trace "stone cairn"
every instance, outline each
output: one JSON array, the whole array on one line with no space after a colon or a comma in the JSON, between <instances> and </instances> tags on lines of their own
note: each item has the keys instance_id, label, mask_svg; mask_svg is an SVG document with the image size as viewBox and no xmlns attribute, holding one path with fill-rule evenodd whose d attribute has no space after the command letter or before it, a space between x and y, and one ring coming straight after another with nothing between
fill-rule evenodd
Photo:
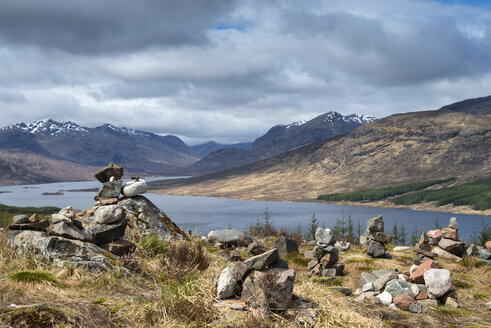
<instances>
[{"instance_id":1,"label":"stone cairn","mask_svg":"<svg viewBox=\"0 0 491 328\"><path fill-rule=\"evenodd\" d=\"M314 258L308 264L308 273L309 277L314 276L326 276L324 277L342 276L345 265L342 263L338 263L339 257L338 252L338 248L335 247L335 239L333 234L330 229L318 228L315 234L316 244L312 250L304 253L306 258Z\"/></svg>"},{"instance_id":2,"label":"stone cairn","mask_svg":"<svg viewBox=\"0 0 491 328\"><path fill-rule=\"evenodd\" d=\"M360 244L368 244L367 255L374 258L390 258L390 255L386 251L385 244L390 243L392 236L384 233L384 223L383 219L381 215L380 215L368 220L366 224L366 230L364 234L360 238Z\"/></svg>"},{"instance_id":3,"label":"stone cairn","mask_svg":"<svg viewBox=\"0 0 491 328\"><path fill-rule=\"evenodd\" d=\"M166 239L179 235L185 238L185 233L176 226L166 215L147 199L139 195L147 191L146 181L136 178L122 185L123 168L112 163L97 172L95 176L102 184L95 197L97 204L86 210L75 210L70 206L64 208L51 216L51 220L39 220L36 214L29 218L25 215L16 215L5 236L6 240L17 252L34 251L41 260L53 261L56 266L70 265L74 267L82 266L90 270L99 271L113 267L118 256L128 254L134 251L135 244L124 238L125 234L143 236L150 233L155 233L159 238ZM121 194L125 197L120 198Z\"/></svg>"}]
</instances>

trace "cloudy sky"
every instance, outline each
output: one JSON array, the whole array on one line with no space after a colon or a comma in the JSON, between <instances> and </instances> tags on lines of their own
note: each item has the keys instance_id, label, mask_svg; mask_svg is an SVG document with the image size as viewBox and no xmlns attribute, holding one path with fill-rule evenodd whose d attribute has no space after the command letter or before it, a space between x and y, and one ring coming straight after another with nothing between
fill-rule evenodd
<instances>
[{"instance_id":1,"label":"cloudy sky","mask_svg":"<svg viewBox=\"0 0 491 328\"><path fill-rule=\"evenodd\" d=\"M0 126L46 118L72 121L91 127L106 123L160 133L178 135L190 144L212 139L221 142L251 141L267 131L271 125L309 119L333 109L343 114L357 113L383 117L394 113L438 108L452 102L491 94L491 7L489 1L383 0L242 0L238 1L226 0L78 0L0 0Z\"/></svg>"}]
</instances>

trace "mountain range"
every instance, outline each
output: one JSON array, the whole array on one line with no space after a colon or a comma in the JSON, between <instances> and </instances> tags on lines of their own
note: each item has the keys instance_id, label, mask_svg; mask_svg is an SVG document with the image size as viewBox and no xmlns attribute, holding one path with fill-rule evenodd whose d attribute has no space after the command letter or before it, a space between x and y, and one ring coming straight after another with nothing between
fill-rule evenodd
<instances>
[{"instance_id":1,"label":"mountain range","mask_svg":"<svg viewBox=\"0 0 491 328\"><path fill-rule=\"evenodd\" d=\"M313 200L320 194L353 191L456 176L458 182L473 181L491 175L491 97L482 97L453 104L437 110L393 115L361 126L346 134L337 136L290 150L271 158L240 167L195 178L157 182L152 185L153 190L178 195L200 195L246 199L289 200Z\"/></svg>"}]
</instances>

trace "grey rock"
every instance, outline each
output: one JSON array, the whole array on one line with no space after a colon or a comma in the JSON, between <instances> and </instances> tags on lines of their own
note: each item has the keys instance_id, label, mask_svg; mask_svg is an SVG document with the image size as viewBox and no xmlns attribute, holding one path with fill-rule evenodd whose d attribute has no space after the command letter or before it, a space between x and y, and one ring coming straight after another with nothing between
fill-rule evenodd
<instances>
[{"instance_id":1,"label":"grey rock","mask_svg":"<svg viewBox=\"0 0 491 328\"><path fill-rule=\"evenodd\" d=\"M449 219L449 223L448 227L451 228L455 229L459 229L459 225L458 221L456 217L452 217Z\"/></svg>"},{"instance_id":2,"label":"grey rock","mask_svg":"<svg viewBox=\"0 0 491 328\"><path fill-rule=\"evenodd\" d=\"M57 213L64 216L72 220L74 220L76 217L76 211L73 210L72 206L68 206L62 209Z\"/></svg>"},{"instance_id":3,"label":"grey rock","mask_svg":"<svg viewBox=\"0 0 491 328\"><path fill-rule=\"evenodd\" d=\"M134 180L126 182L122 187L121 192L125 197L134 197L143 194L147 191L148 188L146 183L145 180L141 179L136 181Z\"/></svg>"},{"instance_id":4,"label":"grey rock","mask_svg":"<svg viewBox=\"0 0 491 328\"><path fill-rule=\"evenodd\" d=\"M366 245L366 244L368 241L368 239L366 235L362 235L359 237L359 241L360 245Z\"/></svg>"},{"instance_id":5,"label":"grey rock","mask_svg":"<svg viewBox=\"0 0 491 328\"><path fill-rule=\"evenodd\" d=\"M59 236L71 239L75 239L85 241L92 241L92 236L82 231L76 226L74 224L68 223L64 221L58 221L54 223L53 222L49 230L49 235Z\"/></svg>"},{"instance_id":6,"label":"grey rock","mask_svg":"<svg viewBox=\"0 0 491 328\"><path fill-rule=\"evenodd\" d=\"M274 262L278 260L279 256L279 254L276 248L274 248L274 249L253 257L244 262L255 270L262 270L273 264Z\"/></svg>"},{"instance_id":7,"label":"grey rock","mask_svg":"<svg viewBox=\"0 0 491 328\"><path fill-rule=\"evenodd\" d=\"M407 275L403 274L399 274L398 277L399 280L402 280L407 282L408 280L409 282L409 277Z\"/></svg>"},{"instance_id":8,"label":"grey rock","mask_svg":"<svg viewBox=\"0 0 491 328\"><path fill-rule=\"evenodd\" d=\"M338 276L343 276L345 267L344 263L339 263L339 262L332 265L329 265L327 268L335 269L336 271L335 275Z\"/></svg>"},{"instance_id":9,"label":"grey rock","mask_svg":"<svg viewBox=\"0 0 491 328\"><path fill-rule=\"evenodd\" d=\"M403 246L397 246L393 248L393 251L404 251L410 248L411 247Z\"/></svg>"},{"instance_id":10,"label":"grey rock","mask_svg":"<svg viewBox=\"0 0 491 328\"><path fill-rule=\"evenodd\" d=\"M423 307L421 303L415 302L417 303L415 303L409 307L409 311L413 313L422 313L423 309Z\"/></svg>"},{"instance_id":11,"label":"grey rock","mask_svg":"<svg viewBox=\"0 0 491 328\"><path fill-rule=\"evenodd\" d=\"M385 287L385 291L391 294L392 297L395 298L394 297L407 292L413 298L417 296L418 292L417 293L418 288L416 286L416 291L412 288L414 284L397 279L395 279L388 282Z\"/></svg>"},{"instance_id":12,"label":"grey rock","mask_svg":"<svg viewBox=\"0 0 491 328\"><path fill-rule=\"evenodd\" d=\"M13 223L7 227L10 230L27 230L42 231L46 231L49 225L50 224L48 220L44 220L42 221L32 222L20 224Z\"/></svg>"},{"instance_id":13,"label":"grey rock","mask_svg":"<svg viewBox=\"0 0 491 328\"><path fill-rule=\"evenodd\" d=\"M257 241L253 241L248 245L247 249L248 253L252 254L253 255L258 255L264 253L266 250L264 246L260 243Z\"/></svg>"},{"instance_id":14,"label":"grey rock","mask_svg":"<svg viewBox=\"0 0 491 328\"><path fill-rule=\"evenodd\" d=\"M393 303L392 302L389 306L389 309L397 311L399 310L395 304Z\"/></svg>"},{"instance_id":15,"label":"grey rock","mask_svg":"<svg viewBox=\"0 0 491 328\"><path fill-rule=\"evenodd\" d=\"M106 205L98 208L95 212L93 217L95 222L101 224L109 224L117 221L121 219L123 215L123 210L122 206L118 205Z\"/></svg>"},{"instance_id":16,"label":"grey rock","mask_svg":"<svg viewBox=\"0 0 491 328\"><path fill-rule=\"evenodd\" d=\"M238 284L242 284L248 274L251 272L252 268L248 265L243 262L239 261L233 267L233 273L234 277Z\"/></svg>"},{"instance_id":17,"label":"grey rock","mask_svg":"<svg viewBox=\"0 0 491 328\"><path fill-rule=\"evenodd\" d=\"M290 253L298 253L298 246L297 242L293 239L287 238L283 236L278 236L275 242L274 248L277 248L280 256L283 257L287 254Z\"/></svg>"},{"instance_id":18,"label":"grey rock","mask_svg":"<svg viewBox=\"0 0 491 328\"><path fill-rule=\"evenodd\" d=\"M13 223L19 224L28 223L29 221L29 217L27 215L21 214L19 215L15 215L13 218Z\"/></svg>"},{"instance_id":19,"label":"grey rock","mask_svg":"<svg viewBox=\"0 0 491 328\"><path fill-rule=\"evenodd\" d=\"M438 298L442 296L447 293L451 289L452 285L452 279L450 271L443 269L428 269L424 274L424 279L426 287L428 291L428 297L434 299Z\"/></svg>"},{"instance_id":20,"label":"grey rock","mask_svg":"<svg viewBox=\"0 0 491 328\"><path fill-rule=\"evenodd\" d=\"M378 278L379 278L387 274L387 273L391 273L396 272L397 274L397 271L395 270L383 269L379 269L381 270L376 270L372 271L373 274Z\"/></svg>"},{"instance_id":21,"label":"grey rock","mask_svg":"<svg viewBox=\"0 0 491 328\"><path fill-rule=\"evenodd\" d=\"M325 248L325 247L317 245L313 247L312 254L313 258L317 259L321 259L327 252Z\"/></svg>"},{"instance_id":22,"label":"grey rock","mask_svg":"<svg viewBox=\"0 0 491 328\"><path fill-rule=\"evenodd\" d=\"M415 272L418 268L419 266L415 264L413 264L410 268L410 275L414 274L412 273Z\"/></svg>"},{"instance_id":23,"label":"grey rock","mask_svg":"<svg viewBox=\"0 0 491 328\"><path fill-rule=\"evenodd\" d=\"M393 237L389 235L381 232L377 232L375 236L375 240L381 243L386 244L391 242L392 238Z\"/></svg>"},{"instance_id":24,"label":"grey rock","mask_svg":"<svg viewBox=\"0 0 491 328\"><path fill-rule=\"evenodd\" d=\"M244 282L241 298L253 308L263 308L286 309L290 307L292 300L293 285L295 278L295 271L291 269L284 270L282 269L271 268L264 271L254 271L248 276Z\"/></svg>"},{"instance_id":25,"label":"grey rock","mask_svg":"<svg viewBox=\"0 0 491 328\"><path fill-rule=\"evenodd\" d=\"M72 219L69 218L64 215L60 214L53 214L52 213L51 218L52 223L65 222L70 224L71 222L72 224Z\"/></svg>"},{"instance_id":26,"label":"grey rock","mask_svg":"<svg viewBox=\"0 0 491 328\"><path fill-rule=\"evenodd\" d=\"M105 198L118 198L121 193L122 184L122 180L117 180L115 181L110 181L103 183L103 184L98 191L94 199L96 200L100 197Z\"/></svg>"},{"instance_id":27,"label":"grey rock","mask_svg":"<svg viewBox=\"0 0 491 328\"><path fill-rule=\"evenodd\" d=\"M211 231L208 235L208 239L212 242L217 242L232 245L237 245L237 243L239 239L247 238L251 238L245 235L245 234L234 229L221 229L219 230Z\"/></svg>"},{"instance_id":28,"label":"grey rock","mask_svg":"<svg viewBox=\"0 0 491 328\"><path fill-rule=\"evenodd\" d=\"M491 301L490 301L485 304L488 311L491 311Z\"/></svg>"},{"instance_id":29,"label":"grey rock","mask_svg":"<svg viewBox=\"0 0 491 328\"><path fill-rule=\"evenodd\" d=\"M103 168L98 171L95 175L96 179L103 183L110 181L110 178L113 177L117 180L121 179L123 175L123 168L117 164L111 163L110 164Z\"/></svg>"},{"instance_id":30,"label":"grey rock","mask_svg":"<svg viewBox=\"0 0 491 328\"><path fill-rule=\"evenodd\" d=\"M452 297L447 297L445 301L445 306L447 306L453 308L458 308L459 306L458 302L457 301L457 300Z\"/></svg>"},{"instance_id":31,"label":"grey rock","mask_svg":"<svg viewBox=\"0 0 491 328\"><path fill-rule=\"evenodd\" d=\"M491 258L491 252L487 250L484 248L480 249L479 250L479 255L480 259L486 260L490 260Z\"/></svg>"},{"instance_id":32,"label":"grey rock","mask_svg":"<svg viewBox=\"0 0 491 328\"><path fill-rule=\"evenodd\" d=\"M315 235L315 236L317 243L317 244L330 245L334 244L335 240L334 241L334 236L329 228L325 229L324 229L320 227L316 230Z\"/></svg>"},{"instance_id":33,"label":"grey rock","mask_svg":"<svg viewBox=\"0 0 491 328\"><path fill-rule=\"evenodd\" d=\"M336 269L332 268L324 268L322 271L322 276L327 277L332 277L336 276Z\"/></svg>"},{"instance_id":34,"label":"grey rock","mask_svg":"<svg viewBox=\"0 0 491 328\"><path fill-rule=\"evenodd\" d=\"M439 247L436 247L432 249L432 252L441 257L444 258L455 261L457 261L461 259L461 257L459 257L446 251Z\"/></svg>"},{"instance_id":35,"label":"grey rock","mask_svg":"<svg viewBox=\"0 0 491 328\"><path fill-rule=\"evenodd\" d=\"M356 298L355 297L355 301L359 303L363 303L367 297L377 296L379 294L376 292L366 292L364 293L363 293Z\"/></svg>"},{"instance_id":36,"label":"grey rock","mask_svg":"<svg viewBox=\"0 0 491 328\"><path fill-rule=\"evenodd\" d=\"M379 292L383 290L387 283L391 281L391 280L398 279L398 273L394 271L382 275L373 282L375 290L375 291L379 291Z\"/></svg>"},{"instance_id":37,"label":"grey rock","mask_svg":"<svg viewBox=\"0 0 491 328\"><path fill-rule=\"evenodd\" d=\"M417 303L421 304L422 308L422 312L424 312L429 309L433 309L439 306L440 304L438 300L434 299L425 299L423 300L418 300Z\"/></svg>"},{"instance_id":38,"label":"grey rock","mask_svg":"<svg viewBox=\"0 0 491 328\"><path fill-rule=\"evenodd\" d=\"M326 253L320 260L320 263L325 266L329 266L334 264L337 263L337 262L339 258L338 254L338 250L334 247L332 246L330 246L323 249L327 252Z\"/></svg>"},{"instance_id":39,"label":"grey rock","mask_svg":"<svg viewBox=\"0 0 491 328\"><path fill-rule=\"evenodd\" d=\"M217 289L217 298L221 300L229 298L235 295L237 287L237 282L234 276L234 270L230 267L226 267L221 273L218 280Z\"/></svg>"},{"instance_id":40,"label":"grey rock","mask_svg":"<svg viewBox=\"0 0 491 328\"><path fill-rule=\"evenodd\" d=\"M362 272L360 276L359 282L359 286L361 287L367 283L370 282L374 282L377 278L374 274L367 272Z\"/></svg>"},{"instance_id":41,"label":"grey rock","mask_svg":"<svg viewBox=\"0 0 491 328\"><path fill-rule=\"evenodd\" d=\"M105 250L91 243L57 236L48 236L47 233L36 231L6 231L5 239L17 254L31 253L39 260L45 262L53 262L54 267L60 267L69 266L75 268L81 267L94 272L99 272L114 268L111 262L116 256L112 258L105 255Z\"/></svg>"},{"instance_id":42,"label":"grey rock","mask_svg":"<svg viewBox=\"0 0 491 328\"><path fill-rule=\"evenodd\" d=\"M391 304L393 299L391 294L388 292L385 291L380 294L375 297L377 297L379 298L382 303L382 304L387 306Z\"/></svg>"},{"instance_id":43,"label":"grey rock","mask_svg":"<svg viewBox=\"0 0 491 328\"><path fill-rule=\"evenodd\" d=\"M349 251L350 249L350 242L338 241L336 241L336 243L334 245L338 251Z\"/></svg>"},{"instance_id":44,"label":"grey rock","mask_svg":"<svg viewBox=\"0 0 491 328\"><path fill-rule=\"evenodd\" d=\"M368 282L362 286L362 290L363 294L365 292L371 292L375 291L374 283L372 282Z\"/></svg>"},{"instance_id":45,"label":"grey rock","mask_svg":"<svg viewBox=\"0 0 491 328\"><path fill-rule=\"evenodd\" d=\"M380 215L368 220L366 224L367 230L373 232L384 232L384 223L383 219L381 215Z\"/></svg>"},{"instance_id":46,"label":"grey rock","mask_svg":"<svg viewBox=\"0 0 491 328\"><path fill-rule=\"evenodd\" d=\"M450 239L444 238L442 238L438 244L439 247L452 254L457 256L462 257L464 253L464 247L465 243L460 241L455 241Z\"/></svg>"},{"instance_id":47,"label":"grey rock","mask_svg":"<svg viewBox=\"0 0 491 328\"><path fill-rule=\"evenodd\" d=\"M129 237L128 239L136 238L140 238L147 235L154 234L163 240L168 240L174 237L178 238L182 237L186 238L186 235L167 215L144 196L135 196L137 197L127 198L118 203L123 207L125 217L129 219L130 224L127 230Z\"/></svg>"},{"instance_id":48,"label":"grey rock","mask_svg":"<svg viewBox=\"0 0 491 328\"><path fill-rule=\"evenodd\" d=\"M125 234L126 227L129 221L127 218L123 218L118 221L111 224L98 224L94 222L88 225L85 230L87 234L91 235L94 243L98 245L105 244L117 239L121 239ZM87 223L89 218L83 221Z\"/></svg>"},{"instance_id":49,"label":"grey rock","mask_svg":"<svg viewBox=\"0 0 491 328\"><path fill-rule=\"evenodd\" d=\"M386 250L384 245L382 243L372 240L368 243L367 255L375 258L380 257L384 255Z\"/></svg>"},{"instance_id":50,"label":"grey rock","mask_svg":"<svg viewBox=\"0 0 491 328\"><path fill-rule=\"evenodd\" d=\"M478 256L479 254L479 249L473 244L469 244L471 245L466 245L464 253L464 255L471 257L469 256Z\"/></svg>"}]
</instances>

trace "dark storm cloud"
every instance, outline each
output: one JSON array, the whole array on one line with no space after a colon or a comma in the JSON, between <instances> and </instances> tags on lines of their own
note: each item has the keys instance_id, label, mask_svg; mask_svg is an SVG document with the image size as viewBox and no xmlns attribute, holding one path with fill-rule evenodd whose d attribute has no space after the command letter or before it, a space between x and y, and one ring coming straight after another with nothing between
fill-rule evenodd
<instances>
[{"instance_id":1,"label":"dark storm cloud","mask_svg":"<svg viewBox=\"0 0 491 328\"><path fill-rule=\"evenodd\" d=\"M16 0L16 1L0 1L0 40L5 43L42 47L48 49L56 49L76 53L93 53L127 51L136 51L150 47L165 47L202 42L205 38L204 31L215 27L234 5L234 1L211 0L196 1L190 0L147 0L143 1L129 0L61 0Z\"/></svg>"}]
</instances>

